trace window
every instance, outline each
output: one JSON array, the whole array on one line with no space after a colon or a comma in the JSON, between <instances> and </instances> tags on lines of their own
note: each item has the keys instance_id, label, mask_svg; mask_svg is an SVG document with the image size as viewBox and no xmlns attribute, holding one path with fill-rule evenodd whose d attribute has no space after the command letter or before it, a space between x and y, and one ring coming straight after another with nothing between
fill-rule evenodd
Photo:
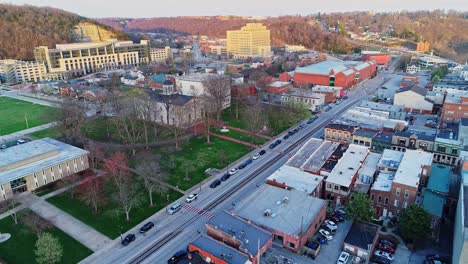
<instances>
[{"instance_id":1,"label":"window","mask_svg":"<svg viewBox=\"0 0 468 264\"><path fill-rule=\"evenodd\" d=\"M335 190L339 190L339 188L336 184L334 187Z\"/></svg>"},{"instance_id":2,"label":"window","mask_svg":"<svg viewBox=\"0 0 468 264\"><path fill-rule=\"evenodd\" d=\"M295 248L295 244L291 242L288 242L288 247L295 249L293 248Z\"/></svg>"},{"instance_id":3,"label":"window","mask_svg":"<svg viewBox=\"0 0 468 264\"><path fill-rule=\"evenodd\" d=\"M394 202L394 206L397 207L398 207L399 201L400 200L395 200Z\"/></svg>"},{"instance_id":4,"label":"window","mask_svg":"<svg viewBox=\"0 0 468 264\"><path fill-rule=\"evenodd\" d=\"M34 173L34 178L37 179L37 173Z\"/></svg>"},{"instance_id":5,"label":"window","mask_svg":"<svg viewBox=\"0 0 468 264\"><path fill-rule=\"evenodd\" d=\"M385 203L383 204L388 205L389 199L388 197L385 197Z\"/></svg>"},{"instance_id":6,"label":"window","mask_svg":"<svg viewBox=\"0 0 468 264\"><path fill-rule=\"evenodd\" d=\"M403 202L403 203L402 207L406 209L407 207L407 202Z\"/></svg>"},{"instance_id":7,"label":"window","mask_svg":"<svg viewBox=\"0 0 468 264\"><path fill-rule=\"evenodd\" d=\"M445 153L446 149L445 146L438 146L437 149L438 153L439 152Z\"/></svg>"},{"instance_id":8,"label":"window","mask_svg":"<svg viewBox=\"0 0 468 264\"><path fill-rule=\"evenodd\" d=\"M374 194L371 194L371 200L374 201Z\"/></svg>"},{"instance_id":9,"label":"window","mask_svg":"<svg viewBox=\"0 0 468 264\"><path fill-rule=\"evenodd\" d=\"M378 202L381 203L382 201L382 196L379 195L378 198Z\"/></svg>"},{"instance_id":10,"label":"window","mask_svg":"<svg viewBox=\"0 0 468 264\"><path fill-rule=\"evenodd\" d=\"M409 192L410 191L406 190L405 191L404 197L407 198L409 197Z\"/></svg>"},{"instance_id":11,"label":"window","mask_svg":"<svg viewBox=\"0 0 468 264\"><path fill-rule=\"evenodd\" d=\"M458 155L458 149L454 149L456 148L452 149L451 154L454 155Z\"/></svg>"},{"instance_id":12,"label":"window","mask_svg":"<svg viewBox=\"0 0 468 264\"><path fill-rule=\"evenodd\" d=\"M399 188L397 188L396 191L396 196L400 196L401 189Z\"/></svg>"}]
</instances>

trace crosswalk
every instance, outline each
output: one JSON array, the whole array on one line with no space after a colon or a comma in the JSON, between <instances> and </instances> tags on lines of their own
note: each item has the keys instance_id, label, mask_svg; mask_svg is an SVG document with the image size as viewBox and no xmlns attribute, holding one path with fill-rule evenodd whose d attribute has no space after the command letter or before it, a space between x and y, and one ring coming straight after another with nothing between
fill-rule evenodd
<instances>
[{"instance_id":1,"label":"crosswalk","mask_svg":"<svg viewBox=\"0 0 468 264\"><path fill-rule=\"evenodd\" d=\"M182 207L183 208L188 211L193 212L193 213L201 215L209 219L213 217L215 215L209 211L204 210L191 206L187 204L183 204Z\"/></svg>"}]
</instances>

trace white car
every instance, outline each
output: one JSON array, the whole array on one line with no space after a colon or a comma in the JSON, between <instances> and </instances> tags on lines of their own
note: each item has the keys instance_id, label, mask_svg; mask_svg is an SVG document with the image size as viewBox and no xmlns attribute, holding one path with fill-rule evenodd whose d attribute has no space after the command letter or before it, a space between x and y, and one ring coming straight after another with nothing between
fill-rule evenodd
<instances>
[{"instance_id":1,"label":"white car","mask_svg":"<svg viewBox=\"0 0 468 264\"><path fill-rule=\"evenodd\" d=\"M319 233L323 236L328 240L332 240L333 237L330 232L327 231L323 229L321 229L320 228Z\"/></svg>"},{"instance_id":2,"label":"white car","mask_svg":"<svg viewBox=\"0 0 468 264\"><path fill-rule=\"evenodd\" d=\"M238 169L236 168L234 168L232 169L228 172L230 175L233 175L238 172Z\"/></svg>"},{"instance_id":3,"label":"white car","mask_svg":"<svg viewBox=\"0 0 468 264\"><path fill-rule=\"evenodd\" d=\"M379 250L375 250L374 253L374 255L388 259L388 260L393 261L394 258L393 255L387 252L386 252Z\"/></svg>"},{"instance_id":4,"label":"white car","mask_svg":"<svg viewBox=\"0 0 468 264\"><path fill-rule=\"evenodd\" d=\"M349 253L345 252L341 252L337 261L337 264L346 264L348 262L350 255Z\"/></svg>"},{"instance_id":5,"label":"white car","mask_svg":"<svg viewBox=\"0 0 468 264\"><path fill-rule=\"evenodd\" d=\"M325 220L325 224L330 226L337 227L336 223L332 222L334 221L329 220Z\"/></svg>"},{"instance_id":6,"label":"white car","mask_svg":"<svg viewBox=\"0 0 468 264\"><path fill-rule=\"evenodd\" d=\"M259 155L261 154L257 153L251 157L253 158L251 159L255 160L259 158L261 156Z\"/></svg>"},{"instance_id":7,"label":"white car","mask_svg":"<svg viewBox=\"0 0 468 264\"><path fill-rule=\"evenodd\" d=\"M185 203L190 203L198 198L198 194L196 193L192 193L194 194L191 194L187 197L185 201L187 202Z\"/></svg>"}]
</instances>

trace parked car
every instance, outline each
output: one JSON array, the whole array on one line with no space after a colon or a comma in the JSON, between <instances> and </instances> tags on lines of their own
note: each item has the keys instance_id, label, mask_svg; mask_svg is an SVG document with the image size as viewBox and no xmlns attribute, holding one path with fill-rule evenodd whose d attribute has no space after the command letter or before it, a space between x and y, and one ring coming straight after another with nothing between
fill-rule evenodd
<instances>
[{"instance_id":1,"label":"parked car","mask_svg":"<svg viewBox=\"0 0 468 264\"><path fill-rule=\"evenodd\" d=\"M337 223L340 222L339 218L336 216L331 216L330 219L330 221Z\"/></svg>"},{"instance_id":2,"label":"parked car","mask_svg":"<svg viewBox=\"0 0 468 264\"><path fill-rule=\"evenodd\" d=\"M287 140L289 137L289 135L287 134L282 138L285 140Z\"/></svg>"},{"instance_id":3,"label":"parked car","mask_svg":"<svg viewBox=\"0 0 468 264\"><path fill-rule=\"evenodd\" d=\"M185 201L188 203L190 203L198 198L198 194L196 193L192 193L194 194L191 194L187 197Z\"/></svg>"},{"instance_id":4,"label":"parked car","mask_svg":"<svg viewBox=\"0 0 468 264\"><path fill-rule=\"evenodd\" d=\"M257 153L253 155L252 158L253 160L257 160L260 156L260 155L261 154Z\"/></svg>"},{"instance_id":5,"label":"parked car","mask_svg":"<svg viewBox=\"0 0 468 264\"><path fill-rule=\"evenodd\" d=\"M6 144L2 144L0 147L0 149L6 149L7 147L7 145Z\"/></svg>"},{"instance_id":6,"label":"parked car","mask_svg":"<svg viewBox=\"0 0 468 264\"><path fill-rule=\"evenodd\" d=\"M326 220L324 221L326 225L328 225L332 226L337 227L337 224L334 222L330 220Z\"/></svg>"},{"instance_id":7,"label":"parked car","mask_svg":"<svg viewBox=\"0 0 468 264\"><path fill-rule=\"evenodd\" d=\"M260 150L259 154L262 155L264 155L266 152L266 150Z\"/></svg>"},{"instance_id":8,"label":"parked car","mask_svg":"<svg viewBox=\"0 0 468 264\"><path fill-rule=\"evenodd\" d=\"M222 181L225 181L230 178L230 174L229 173L225 173L224 175L223 173L223 177L222 175L220 179Z\"/></svg>"},{"instance_id":9,"label":"parked car","mask_svg":"<svg viewBox=\"0 0 468 264\"><path fill-rule=\"evenodd\" d=\"M17 145L23 144L27 142L27 140L23 139L18 139L16 142Z\"/></svg>"},{"instance_id":10,"label":"parked car","mask_svg":"<svg viewBox=\"0 0 468 264\"><path fill-rule=\"evenodd\" d=\"M297 128L293 130L295 134L296 133L299 131L299 130Z\"/></svg>"},{"instance_id":11,"label":"parked car","mask_svg":"<svg viewBox=\"0 0 468 264\"><path fill-rule=\"evenodd\" d=\"M337 264L346 264L348 261L350 257L350 254L346 252L341 252L337 261Z\"/></svg>"},{"instance_id":12,"label":"parked car","mask_svg":"<svg viewBox=\"0 0 468 264\"><path fill-rule=\"evenodd\" d=\"M245 163L241 163L243 164L240 164L238 168L239 170L245 168L247 165Z\"/></svg>"},{"instance_id":13,"label":"parked car","mask_svg":"<svg viewBox=\"0 0 468 264\"><path fill-rule=\"evenodd\" d=\"M337 214L333 215L336 217L337 220L338 218L338 222L341 222L345 221L345 217L343 215L339 214Z\"/></svg>"},{"instance_id":14,"label":"parked car","mask_svg":"<svg viewBox=\"0 0 468 264\"><path fill-rule=\"evenodd\" d=\"M343 99L346 100L348 99L348 96L344 96Z\"/></svg>"},{"instance_id":15,"label":"parked car","mask_svg":"<svg viewBox=\"0 0 468 264\"><path fill-rule=\"evenodd\" d=\"M327 240L332 240L333 238L333 237L330 232L329 232L324 229L319 229L319 234L323 235Z\"/></svg>"},{"instance_id":16,"label":"parked car","mask_svg":"<svg viewBox=\"0 0 468 264\"><path fill-rule=\"evenodd\" d=\"M187 251L184 250L176 252L170 259L169 259L167 263L169 264L173 264L177 263L182 259L183 259L188 255Z\"/></svg>"},{"instance_id":17,"label":"parked car","mask_svg":"<svg viewBox=\"0 0 468 264\"><path fill-rule=\"evenodd\" d=\"M154 223L152 222L148 222L142 226L139 231L141 232L139 233L145 233L154 227Z\"/></svg>"},{"instance_id":18,"label":"parked car","mask_svg":"<svg viewBox=\"0 0 468 264\"><path fill-rule=\"evenodd\" d=\"M219 179L217 179L215 180L210 184L210 188L215 188L222 183L221 182Z\"/></svg>"},{"instance_id":19,"label":"parked car","mask_svg":"<svg viewBox=\"0 0 468 264\"><path fill-rule=\"evenodd\" d=\"M281 144L283 142L280 140L276 140L275 143L277 145Z\"/></svg>"},{"instance_id":20,"label":"parked car","mask_svg":"<svg viewBox=\"0 0 468 264\"><path fill-rule=\"evenodd\" d=\"M393 255L387 252L386 252L379 250L375 250L374 253L375 256L377 256L385 258L391 261L393 261L394 258Z\"/></svg>"},{"instance_id":21,"label":"parked car","mask_svg":"<svg viewBox=\"0 0 468 264\"><path fill-rule=\"evenodd\" d=\"M274 149L277 145L274 143L273 143L269 145L269 149Z\"/></svg>"},{"instance_id":22,"label":"parked car","mask_svg":"<svg viewBox=\"0 0 468 264\"><path fill-rule=\"evenodd\" d=\"M395 249L397 248L397 245L394 243L388 240L381 240L380 239L379 244L384 244L389 246Z\"/></svg>"},{"instance_id":23,"label":"parked car","mask_svg":"<svg viewBox=\"0 0 468 264\"><path fill-rule=\"evenodd\" d=\"M174 214L181 209L182 205L178 203L177 203L173 205L167 210L168 214L172 215Z\"/></svg>"},{"instance_id":24,"label":"parked car","mask_svg":"<svg viewBox=\"0 0 468 264\"><path fill-rule=\"evenodd\" d=\"M334 211L336 212L334 213L340 214L344 216L346 215L346 211L345 211L342 209L338 209Z\"/></svg>"},{"instance_id":25,"label":"parked car","mask_svg":"<svg viewBox=\"0 0 468 264\"><path fill-rule=\"evenodd\" d=\"M230 175L233 175L238 172L238 169L236 168L234 168L232 169L228 172Z\"/></svg>"},{"instance_id":26,"label":"parked car","mask_svg":"<svg viewBox=\"0 0 468 264\"><path fill-rule=\"evenodd\" d=\"M371 259L372 264L373 263L380 264L390 264L391 262L391 261L385 258L377 256L373 256Z\"/></svg>"},{"instance_id":27,"label":"parked car","mask_svg":"<svg viewBox=\"0 0 468 264\"><path fill-rule=\"evenodd\" d=\"M129 245L132 242L136 239L136 236L133 234L129 234L127 235L126 235L124 239L121 242L122 245L125 246Z\"/></svg>"},{"instance_id":28,"label":"parked car","mask_svg":"<svg viewBox=\"0 0 468 264\"><path fill-rule=\"evenodd\" d=\"M320 233L317 237L317 241L321 244L325 244L327 243L327 239L322 235Z\"/></svg>"},{"instance_id":29,"label":"parked car","mask_svg":"<svg viewBox=\"0 0 468 264\"><path fill-rule=\"evenodd\" d=\"M248 165L252 163L254 161L252 159L248 159L243 163L246 165Z\"/></svg>"},{"instance_id":30,"label":"parked car","mask_svg":"<svg viewBox=\"0 0 468 264\"><path fill-rule=\"evenodd\" d=\"M394 254L396 249L391 246L387 244L380 243L377 245L377 249L381 250L385 252L387 252L391 254Z\"/></svg>"}]
</instances>

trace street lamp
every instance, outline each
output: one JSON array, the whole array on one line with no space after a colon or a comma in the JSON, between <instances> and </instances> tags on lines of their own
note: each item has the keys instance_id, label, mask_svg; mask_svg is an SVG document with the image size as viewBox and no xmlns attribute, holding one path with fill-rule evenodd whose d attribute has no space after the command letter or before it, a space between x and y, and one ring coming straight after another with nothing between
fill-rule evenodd
<instances>
[{"instance_id":1,"label":"street lamp","mask_svg":"<svg viewBox=\"0 0 468 264\"><path fill-rule=\"evenodd\" d=\"M120 232L121 244L123 241L123 233L122 235L123 231L123 227L121 225L120 228Z\"/></svg>"}]
</instances>

